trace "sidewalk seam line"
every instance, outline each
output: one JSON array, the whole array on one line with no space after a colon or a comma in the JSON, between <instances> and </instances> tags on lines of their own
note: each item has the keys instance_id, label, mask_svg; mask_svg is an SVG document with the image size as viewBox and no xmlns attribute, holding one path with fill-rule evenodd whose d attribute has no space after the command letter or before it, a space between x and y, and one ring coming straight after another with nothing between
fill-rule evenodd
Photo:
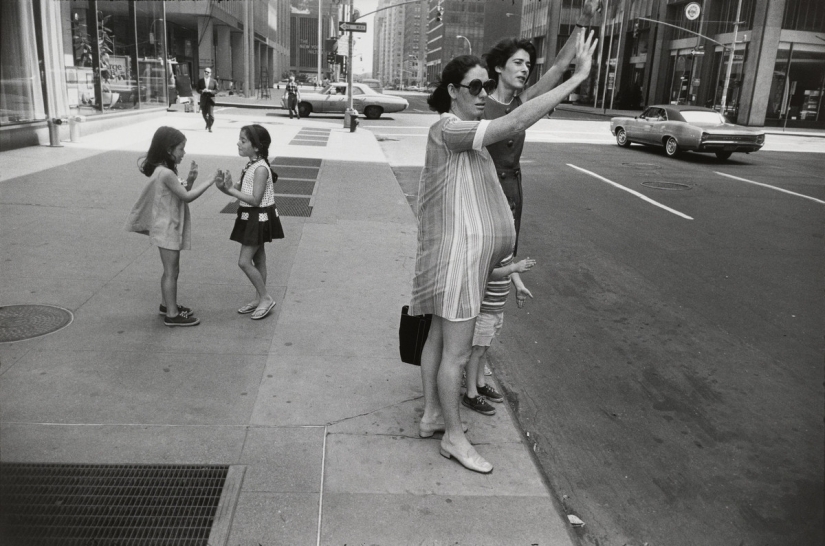
<instances>
[{"instance_id":1,"label":"sidewalk seam line","mask_svg":"<svg viewBox=\"0 0 825 546\"><path fill-rule=\"evenodd\" d=\"M327 426L324 426L324 438L322 448L321 475L321 481L319 491L319 499L318 518L316 539L316 546L320 546L321 542L321 532L323 509L324 480L325 476L326 443L328 434L327 430Z\"/></svg>"}]
</instances>

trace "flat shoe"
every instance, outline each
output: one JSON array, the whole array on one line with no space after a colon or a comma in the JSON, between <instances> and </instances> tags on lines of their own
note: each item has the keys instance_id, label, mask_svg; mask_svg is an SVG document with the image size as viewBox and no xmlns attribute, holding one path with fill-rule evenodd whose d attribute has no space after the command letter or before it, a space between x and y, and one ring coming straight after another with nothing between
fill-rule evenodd
<instances>
[{"instance_id":1,"label":"flat shoe","mask_svg":"<svg viewBox=\"0 0 825 546\"><path fill-rule=\"evenodd\" d=\"M427 438L432 437L435 432L444 432L446 427L445 422L438 422L431 424L419 422L419 436L422 438ZM462 422L462 428L463 432L467 432L469 427L466 422Z\"/></svg>"},{"instance_id":2,"label":"flat shoe","mask_svg":"<svg viewBox=\"0 0 825 546\"><path fill-rule=\"evenodd\" d=\"M480 473L487 474L492 472L493 466L479 455L473 447L471 446L466 455L459 454L457 450L453 451L453 446L446 447L442 440L440 447L440 454L448 459L453 457L466 468Z\"/></svg>"},{"instance_id":3,"label":"flat shoe","mask_svg":"<svg viewBox=\"0 0 825 546\"><path fill-rule=\"evenodd\" d=\"M273 300L266 309L259 308L252 314L251 319L255 320L259 320L265 318L275 306L276 302Z\"/></svg>"},{"instance_id":4,"label":"flat shoe","mask_svg":"<svg viewBox=\"0 0 825 546\"><path fill-rule=\"evenodd\" d=\"M240 314L248 314L254 312L257 308L258 303L248 303L243 306L236 311Z\"/></svg>"}]
</instances>

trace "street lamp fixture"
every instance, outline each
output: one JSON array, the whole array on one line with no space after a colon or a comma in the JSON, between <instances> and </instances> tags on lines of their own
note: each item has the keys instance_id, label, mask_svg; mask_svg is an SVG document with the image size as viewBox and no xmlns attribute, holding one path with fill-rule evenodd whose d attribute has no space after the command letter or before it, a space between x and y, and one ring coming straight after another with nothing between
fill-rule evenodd
<instances>
[{"instance_id":1,"label":"street lamp fixture","mask_svg":"<svg viewBox=\"0 0 825 546\"><path fill-rule=\"evenodd\" d=\"M467 54L472 55L472 46L470 40L466 37L462 35L457 35L456 38L461 38L465 40L466 40L469 52L470 53Z\"/></svg>"}]
</instances>

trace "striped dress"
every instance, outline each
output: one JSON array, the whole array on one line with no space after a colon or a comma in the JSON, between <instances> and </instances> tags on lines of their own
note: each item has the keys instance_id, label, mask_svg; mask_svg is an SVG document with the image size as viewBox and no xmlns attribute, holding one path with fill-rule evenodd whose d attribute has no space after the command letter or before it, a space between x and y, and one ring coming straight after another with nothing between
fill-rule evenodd
<instances>
[{"instance_id":1,"label":"striped dress","mask_svg":"<svg viewBox=\"0 0 825 546\"><path fill-rule=\"evenodd\" d=\"M466 320L478 316L490 270L514 251L515 235L513 217L498 180L492 159L482 143L489 121L463 121L451 114L442 114L441 119L430 128L424 169L419 183L418 214L419 227L415 274L409 313L416 315L431 313L449 320Z\"/></svg>"}]
</instances>

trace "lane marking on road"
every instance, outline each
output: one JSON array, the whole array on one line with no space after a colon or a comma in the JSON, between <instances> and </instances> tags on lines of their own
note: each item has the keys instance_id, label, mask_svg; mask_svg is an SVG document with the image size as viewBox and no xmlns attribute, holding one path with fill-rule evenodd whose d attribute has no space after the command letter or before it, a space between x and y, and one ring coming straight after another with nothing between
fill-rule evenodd
<instances>
[{"instance_id":1,"label":"lane marking on road","mask_svg":"<svg viewBox=\"0 0 825 546\"><path fill-rule=\"evenodd\" d=\"M619 189L620 189L638 197L643 200L674 214L681 217L689 220L693 220L693 218L685 214L664 205L642 194L590 171L571 164L567 164L568 166L612 185Z\"/></svg>"},{"instance_id":2,"label":"lane marking on road","mask_svg":"<svg viewBox=\"0 0 825 546\"><path fill-rule=\"evenodd\" d=\"M713 171L718 175L740 181L764 187L785 193L796 196L811 200L821 204L825 204L825 201L820 200L806 195L794 192L781 188L763 183L758 182L716 171Z\"/></svg>"}]
</instances>

